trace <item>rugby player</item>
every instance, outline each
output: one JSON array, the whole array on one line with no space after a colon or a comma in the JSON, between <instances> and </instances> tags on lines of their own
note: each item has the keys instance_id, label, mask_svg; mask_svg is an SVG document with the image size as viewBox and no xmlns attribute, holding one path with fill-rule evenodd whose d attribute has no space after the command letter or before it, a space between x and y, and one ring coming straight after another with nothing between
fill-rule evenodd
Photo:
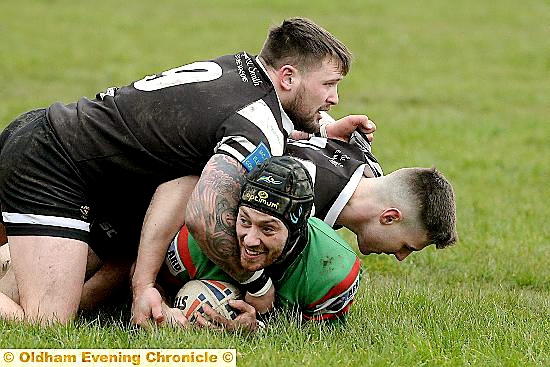
<instances>
[{"instance_id":1,"label":"rugby player","mask_svg":"<svg viewBox=\"0 0 550 367\"><path fill-rule=\"evenodd\" d=\"M103 259L126 257L140 244L140 253L133 282L134 296L145 301L135 314L149 315L150 305L158 299L148 270L151 248L165 247L187 217L189 229L199 240L215 263L220 261L220 254L231 255L226 247L235 247L234 231L225 219L233 217L245 172L270 156L278 156L284 153L288 134L293 128L314 134L319 128L320 113L338 103L337 85L349 70L351 59L348 49L327 31L305 18L291 18L271 30L259 56L241 52L206 61L196 62L145 77L126 86L109 88L92 99L84 98L69 104L58 103L25 113L9 124L0 137L0 202L3 222L6 227L19 294L19 304L0 296L0 314L40 323L65 322L73 318L78 308L86 273L88 246ZM90 226L106 224L118 229L132 228L132 232L120 233L124 241L113 248L90 240ZM179 189L189 175L201 175L185 215ZM251 275L234 261L220 264L237 280L244 281ZM362 115L346 117L367 128L368 117ZM349 136L327 130L329 135L347 140ZM171 221L156 220L169 212Z\"/></svg>"},{"instance_id":2,"label":"rugby player","mask_svg":"<svg viewBox=\"0 0 550 367\"><path fill-rule=\"evenodd\" d=\"M261 276L269 275L275 284L276 300L279 306L298 309L305 320L337 320L346 315L357 290L360 272L360 261L353 251L328 224L316 218L310 218L307 224L305 218L292 214L315 210L311 197L299 177L306 176L304 162L303 148L298 148L302 159L287 157L274 157L250 173L242 191L236 226L242 266L251 270L262 270ZM358 247L363 254L376 253L393 254L399 261L433 243L440 249L456 242L454 198L451 186L436 169L409 168L396 171L384 177L349 180L337 197L347 202L342 208L335 200L324 200L333 205L319 205L325 221L342 224L355 231L358 236ZM206 257L184 226L171 244L158 278L169 295L173 295L187 281L194 279L209 279L230 282L231 278ZM256 309L242 301L232 301L231 305L242 313L234 320L227 320L206 306L205 311L216 324L212 323L197 315L197 321L204 326L257 330ZM340 181L338 169L323 170L337 163L340 168L346 167L356 172L364 172L364 165L348 164L353 159L338 148L332 148L333 155L323 154L329 164L325 167L316 165L317 178L326 181ZM181 325L186 322L177 311L168 310L166 314L173 315ZM345 186L353 186L356 197L347 199ZM313 145L317 149L307 148L313 152L324 144L322 139L314 139ZM313 153L317 164L322 160L321 155Z\"/></svg>"}]
</instances>

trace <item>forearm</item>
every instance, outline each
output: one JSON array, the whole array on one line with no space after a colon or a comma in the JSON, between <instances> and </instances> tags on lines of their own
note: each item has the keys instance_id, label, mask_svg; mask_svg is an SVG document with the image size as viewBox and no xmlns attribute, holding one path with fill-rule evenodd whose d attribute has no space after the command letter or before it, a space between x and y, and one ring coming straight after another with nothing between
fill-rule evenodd
<instances>
[{"instance_id":1,"label":"forearm","mask_svg":"<svg viewBox=\"0 0 550 367\"><path fill-rule=\"evenodd\" d=\"M185 213L188 199L198 178L194 176L188 176L167 182L159 186L152 199L144 220L138 252L135 270L132 279L132 287L135 288L154 284L157 275L164 260L169 244L177 232L185 224Z\"/></svg>"},{"instance_id":2,"label":"forearm","mask_svg":"<svg viewBox=\"0 0 550 367\"><path fill-rule=\"evenodd\" d=\"M188 204L186 215L188 229L198 243L204 253L215 263L238 282L242 282L250 277L251 273L241 267L239 252L235 230L235 221L240 191L245 179L246 172L242 165L233 158L219 154L212 157L204 169Z\"/></svg>"}]
</instances>

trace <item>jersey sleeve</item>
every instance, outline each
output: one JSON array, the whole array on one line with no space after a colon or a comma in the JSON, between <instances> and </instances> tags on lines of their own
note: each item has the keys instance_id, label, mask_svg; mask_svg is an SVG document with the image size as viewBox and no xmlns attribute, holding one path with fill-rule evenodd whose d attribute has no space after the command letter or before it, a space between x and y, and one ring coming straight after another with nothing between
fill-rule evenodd
<instances>
[{"instance_id":1,"label":"jersey sleeve","mask_svg":"<svg viewBox=\"0 0 550 367\"><path fill-rule=\"evenodd\" d=\"M337 320L346 316L355 297L361 277L361 261L357 256L347 276L334 286L321 298L317 301L308 305L302 311L302 315L305 320Z\"/></svg>"},{"instance_id":2,"label":"jersey sleeve","mask_svg":"<svg viewBox=\"0 0 550 367\"><path fill-rule=\"evenodd\" d=\"M235 281L219 267L212 262L202 251L193 237L189 234L186 226L183 226L169 246L165 260L165 264L172 275L181 281L186 282L192 279L204 279L231 282Z\"/></svg>"},{"instance_id":3,"label":"jersey sleeve","mask_svg":"<svg viewBox=\"0 0 550 367\"><path fill-rule=\"evenodd\" d=\"M288 154L301 161L311 175L314 186L314 211L312 215L322 220L331 226L335 226L335 222L343 209L355 191L365 171L367 165L363 152L353 145L331 139L314 137L308 140L291 141L288 145L287 150Z\"/></svg>"},{"instance_id":4,"label":"jersey sleeve","mask_svg":"<svg viewBox=\"0 0 550 367\"><path fill-rule=\"evenodd\" d=\"M276 118L274 110L262 98L242 108L224 122L220 130L221 135L218 143L215 149L215 153L227 154L235 158L250 172L255 166L272 156L281 156L284 152L286 145L286 139L287 135L286 131L280 128Z\"/></svg>"}]
</instances>

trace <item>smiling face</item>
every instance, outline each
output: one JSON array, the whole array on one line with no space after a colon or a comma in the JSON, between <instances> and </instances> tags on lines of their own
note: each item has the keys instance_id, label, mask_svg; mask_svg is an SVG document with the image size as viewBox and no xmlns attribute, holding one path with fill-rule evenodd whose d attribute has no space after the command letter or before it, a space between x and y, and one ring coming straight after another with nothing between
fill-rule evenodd
<instances>
[{"instance_id":1,"label":"smiling face","mask_svg":"<svg viewBox=\"0 0 550 367\"><path fill-rule=\"evenodd\" d=\"M321 118L320 111L328 111L334 105L338 104L338 94L337 89L338 83L344 78L338 65L330 59L326 59L318 69L298 72L294 78L297 84L293 97L283 106L286 112L295 125L296 129L310 133L318 132L318 122Z\"/></svg>"},{"instance_id":2,"label":"smiling face","mask_svg":"<svg viewBox=\"0 0 550 367\"><path fill-rule=\"evenodd\" d=\"M280 219L243 205L239 207L236 225L237 238L239 242L241 265L249 271L256 271L269 265L273 264L282 252L288 237L288 229Z\"/></svg>"}]
</instances>

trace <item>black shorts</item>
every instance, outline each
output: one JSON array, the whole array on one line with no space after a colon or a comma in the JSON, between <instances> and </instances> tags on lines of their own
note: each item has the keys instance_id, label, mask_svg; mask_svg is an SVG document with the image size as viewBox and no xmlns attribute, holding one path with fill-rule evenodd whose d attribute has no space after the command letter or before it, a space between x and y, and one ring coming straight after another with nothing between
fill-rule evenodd
<instances>
[{"instance_id":1,"label":"black shorts","mask_svg":"<svg viewBox=\"0 0 550 367\"><path fill-rule=\"evenodd\" d=\"M90 231L89 246L93 249L95 253L101 260L105 261L112 258L119 259L136 259L142 224L142 220L139 221L129 220L123 217L114 218L114 217L97 217L90 226Z\"/></svg>"},{"instance_id":2,"label":"black shorts","mask_svg":"<svg viewBox=\"0 0 550 367\"><path fill-rule=\"evenodd\" d=\"M86 184L81 178L77 168L59 142L48 121L45 108L25 113L14 120L0 135L0 207L8 235L34 235L70 238L88 242L90 228L91 216Z\"/></svg>"}]
</instances>

